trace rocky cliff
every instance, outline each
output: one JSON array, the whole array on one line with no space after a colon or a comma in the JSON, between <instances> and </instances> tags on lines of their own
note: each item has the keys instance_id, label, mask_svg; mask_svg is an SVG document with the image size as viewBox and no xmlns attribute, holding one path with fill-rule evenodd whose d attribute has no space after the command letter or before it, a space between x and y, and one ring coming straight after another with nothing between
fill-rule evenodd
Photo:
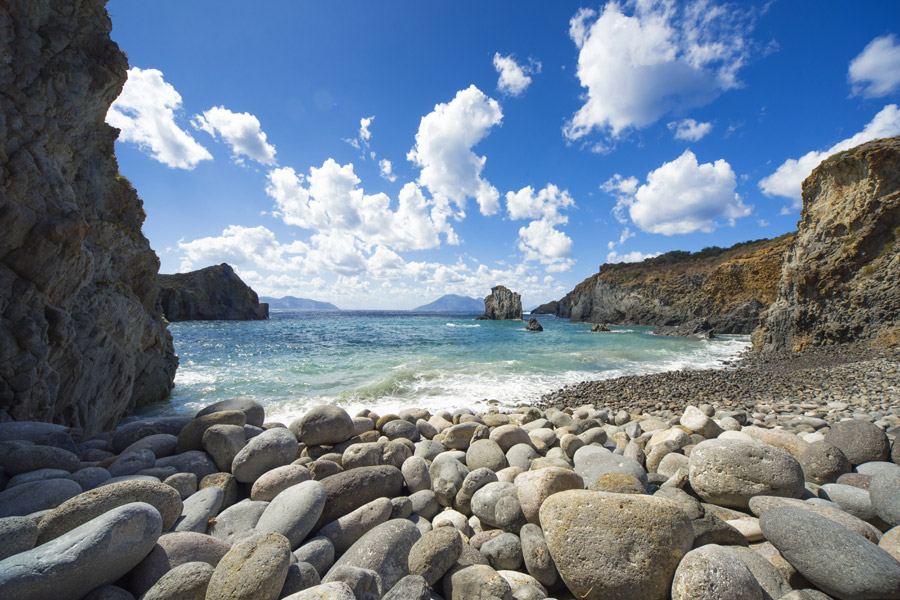
<instances>
[{"instance_id":1,"label":"rocky cliff","mask_svg":"<svg viewBox=\"0 0 900 600\"><path fill-rule=\"evenodd\" d=\"M107 110L126 80L127 60L110 37L111 24L102 0L7 0L0 7L0 224L0 421L34 419L81 427L89 434L112 427L124 413L137 405L165 398L171 389L177 362L158 300L157 276L159 261L140 230L145 216L135 189L119 174L113 146L118 132L104 123Z\"/></svg>"},{"instance_id":2,"label":"rocky cliff","mask_svg":"<svg viewBox=\"0 0 900 600\"><path fill-rule=\"evenodd\" d=\"M479 320L522 320L522 307L520 294L513 292L504 286L499 285L492 288L492 293L484 298L485 313L476 318Z\"/></svg>"},{"instance_id":3,"label":"rocky cliff","mask_svg":"<svg viewBox=\"0 0 900 600\"><path fill-rule=\"evenodd\" d=\"M868 340L893 345L900 341L900 186L900 137L870 142L828 158L819 165L802 184L803 206L797 234L783 265L776 300L764 316L761 326L752 336L756 350L801 350L812 345Z\"/></svg>"},{"instance_id":4,"label":"rocky cliff","mask_svg":"<svg viewBox=\"0 0 900 600\"><path fill-rule=\"evenodd\" d=\"M585 280L561 300L541 306L534 312L554 314L559 317L585 322L669 326L680 325L699 318L707 320L716 333L749 333L758 325L760 312L775 299L782 259L794 236L785 235L775 239L741 243L727 249L713 247L694 253L675 251L637 263L604 264L598 273Z\"/></svg>"},{"instance_id":5,"label":"rocky cliff","mask_svg":"<svg viewBox=\"0 0 900 600\"><path fill-rule=\"evenodd\" d=\"M260 304L257 294L239 278L230 265L224 263L187 273L158 276L160 288L160 300L166 318L170 321L209 320L260 320L268 318L268 304L264 303Z\"/></svg>"}]
</instances>

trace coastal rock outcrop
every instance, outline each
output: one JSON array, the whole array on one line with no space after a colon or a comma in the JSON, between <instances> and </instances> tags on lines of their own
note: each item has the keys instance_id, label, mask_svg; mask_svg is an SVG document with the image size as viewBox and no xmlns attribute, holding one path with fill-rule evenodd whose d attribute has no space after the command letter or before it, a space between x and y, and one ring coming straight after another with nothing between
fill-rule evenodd
<instances>
[{"instance_id":1,"label":"coastal rock outcrop","mask_svg":"<svg viewBox=\"0 0 900 600\"><path fill-rule=\"evenodd\" d=\"M513 292L504 286L499 285L492 288L491 294L485 297L484 302L485 310L484 314L476 318L479 320L522 320L522 311L521 296L517 293Z\"/></svg>"},{"instance_id":2,"label":"coastal rock outcrop","mask_svg":"<svg viewBox=\"0 0 900 600\"><path fill-rule=\"evenodd\" d=\"M758 325L760 313L775 300L783 257L794 235L788 234L774 239L741 243L726 249L712 247L693 253L674 251L637 263L606 264L601 266L599 272L579 284L561 300L543 305L533 310L533 314L551 314L578 322L605 323L628 325L678 326L699 318L706 319L714 332L748 334Z\"/></svg>"},{"instance_id":3,"label":"coastal rock outcrop","mask_svg":"<svg viewBox=\"0 0 900 600\"><path fill-rule=\"evenodd\" d=\"M177 274L160 274L158 278L160 289L160 300L166 319L171 322L195 320L262 320L268 318L268 304L260 303L256 292L246 285L228 264L223 263L195 271Z\"/></svg>"},{"instance_id":4,"label":"coastal rock outcrop","mask_svg":"<svg viewBox=\"0 0 900 600\"><path fill-rule=\"evenodd\" d=\"M42 420L78 427L91 434L113 427L124 413L140 405L165 398L172 387L177 361L158 299L159 260L140 230L146 214L134 189L119 173L113 147L118 131L104 123L108 108L125 84L127 59L110 37L111 23L102 0L33 2L13 0L0 5L3 59L0 64L0 221L3 225L0 240L0 420Z\"/></svg>"},{"instance_id":5,"label":"coastal rock outcrop","mask_svg":"<svg viewBox=\"0 0 900 600\"><path fill-rule=\"evenodd\" d=\"M798 351L810 346L866 340L895 345L900 341L900 189L900 137L865 143L824 160L802 184L803 206L797 234L784 261L775 301L763 317L760 328L753 334L754 349L767 351L785 349Z\"/></svg>"}]
</instances>

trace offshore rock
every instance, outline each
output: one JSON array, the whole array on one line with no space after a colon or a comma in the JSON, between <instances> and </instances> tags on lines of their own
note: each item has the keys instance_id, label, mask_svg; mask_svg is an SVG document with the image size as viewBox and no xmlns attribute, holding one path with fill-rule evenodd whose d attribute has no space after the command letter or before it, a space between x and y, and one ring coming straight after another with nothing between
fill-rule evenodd
<instances>
[{"instance_id":1,"label":"offshore rock","mask_svg":"<svg viewBox=\"0 0 900 600\"><path fill-rule=\"evenodd\" d=\"M246 285L228 264L223 263L187 273L159 275L160 301L167 320L171 322L197 320L262 320L268 318L268 304L259 302L256 292Z\"/></svg>"},{"instance_id":2,"label":"offshore rock","mask_svg":"<svg viewBox=\"0 0 900 600\"><path fill-rule=\"evenodd\" d=\"M479 320L522 320L522 313L521 296L517 293L513 292L504 286L499 285L492 288L492 293L484 298L485 313L476 318Z\"/></svg>"},{"instance_id":3,"label":"offshore rock","mask_svg":"<svg viewBox=\"0 0 900 600\"><path fill-rule=\"evenodd\" d=\"M166 398L172 387L177 361L158 299L158 259L141 230L145 215L141 201L130 183L119 175L113 147L118 131L104 123L109 106L121 91L127 76L127 58L110 39L111 22L101 0L32 2L11 0L0 7L0 20L5 57L0 64L0 222L4 223L0 244L0 421L40 420L80 427L88 436L112 428L125 413L140 405Z\"/></svg>"},{"instance_id":4,"label":"offshore rock","mask_svg":"<svg viewBox=\"0 0 900 600\"><path fill-rule=\"evenodd\" d=\"M529 320L526 325L526 330L531 331L539 332L543 331L543 328L536 318L532 316Z\"/></svg>"},{"instance_id":5,"label":"offshore rock","mask_svg":"<svg viewBox=\"0 0 900 600\"><path fill-rule=\"evenodd\" d=\"M835 155L822 162L803 183L802 193L803 203L797 234L783 265L776 299L761 320L761 326L753 335L754 349L765 351L785 349L799 351L811 346L855 341L864 339L890 345L900 343L900 326L896 323L900 309L900 263L898 259L900 232L900 137L866 143Z\"/></svg>"}]
</instances>

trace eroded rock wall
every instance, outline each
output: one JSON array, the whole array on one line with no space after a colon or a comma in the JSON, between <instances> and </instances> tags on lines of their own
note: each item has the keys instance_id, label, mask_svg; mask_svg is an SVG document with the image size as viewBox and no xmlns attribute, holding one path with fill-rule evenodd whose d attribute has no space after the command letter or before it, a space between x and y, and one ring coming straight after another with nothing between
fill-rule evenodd
<instances>
[{"instance_id":1,"label":"eroded rock wall","mask_svg":"<svg viewBox=\"0 0 900 600\"><path fill-rule=\"evenodd\" d=\"M762 351L788 349L798 351L810 346L866 340L893 345L900 339L900 137L870 142L828 158L819 165L803 183L803 205L797 236L783 264L777 298L764 316L760 328L753 333L754 348Z\"/></svg>"},{"instance_id":2,"label":"eroded rock wall","mask_svg":"<svg viewBox=\"0 0 900 600\"><path fill-rule=\"evenodd\" d=\"M90 434L112 427L133 406L165 398L172 387L177 362L158 300L157 274L160 262L140 230L145 216L140 199L128 181L119 175L113 147L118 132L103 122L108 109L126 81L127 59L110 37L111 23L102 0L6 0L0 4L0 253L0 420L37 419L80 427Z\"/></svg>"},{"instance_id":3,"label":"eroded rock wall","mask_svg":"<svg viewBox=\"0 0 900 600\"><path fill-rule=\"evenodd\" d=\"M260 320L268 318L268 304L264 303L260 304L257 294L239 278L230 265L224 263L187 273L159 275L161 305L166 317L170 322L196 320Z\"/></svg>"}]
</instances>

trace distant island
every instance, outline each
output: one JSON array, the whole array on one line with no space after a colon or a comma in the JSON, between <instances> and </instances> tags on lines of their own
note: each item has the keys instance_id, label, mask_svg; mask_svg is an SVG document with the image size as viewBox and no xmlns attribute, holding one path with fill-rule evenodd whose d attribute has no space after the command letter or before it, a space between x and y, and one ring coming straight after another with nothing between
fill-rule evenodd
<instances>
[{"instance_id":1,"label":"distant island","mask_svg":"<svg viewBox=\"0 0 900 600\"><path fill-rule=\"evenodd\" d=\"M303 298L299 298L291 296L286 296L282 298L261 297L259 301L268 303L270 309L279 310L299 310L322 311L340 311L338 307L330 303Z\"/></svg>"},{"instance_id":2,"label":"distant island","mask_svg":"<svg viewBox=\"0 0 900 600\"><path fill-rule=\"evenodd\" d=\"M452 294L448 294L430 303L413 309L414 312L430 312L453 313L481 313L484 309L484 304L483 300Z\"/></svg>"}]
</instances>

